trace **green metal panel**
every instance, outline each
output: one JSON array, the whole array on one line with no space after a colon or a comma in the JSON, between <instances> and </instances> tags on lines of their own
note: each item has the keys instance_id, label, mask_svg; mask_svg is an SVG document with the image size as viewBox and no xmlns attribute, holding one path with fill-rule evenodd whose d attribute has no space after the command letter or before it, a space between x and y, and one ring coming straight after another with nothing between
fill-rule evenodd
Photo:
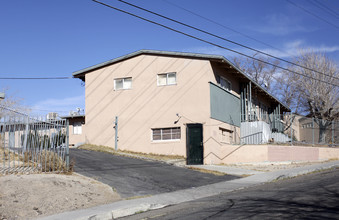
<instances>
[{"instance_id":1,"label":"green metal panel","mask_svg":"<svg viewBox=\"0 0 339 220\"><path fill-rule=\"evenodd\" d=\"M222 88L212 83L210 83L210 102L211 114L211 118L240 127L241 114L240 103L240 98L235 96L229 92Z\"/></svg>"}]
</instances>

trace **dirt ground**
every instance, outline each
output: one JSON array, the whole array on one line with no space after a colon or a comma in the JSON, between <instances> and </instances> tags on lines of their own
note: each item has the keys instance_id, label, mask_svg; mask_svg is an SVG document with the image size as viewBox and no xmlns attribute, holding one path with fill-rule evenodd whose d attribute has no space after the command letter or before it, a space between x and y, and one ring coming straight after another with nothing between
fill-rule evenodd
<instances>
[{"instance_id":1,"label":"dirt ground","mask_svg":"<svg viewBox=\"0 0 339 220\"><path fill-rule=\"evenodd\" d=\"M120 196L109 186L92 179L76 174L69 175L55 174L31 174L29 175L12 175L0 176L0 220L11 219L31 219L42 216L54 214L66 211L86 208L103 204L105 204L120 200Z\"/></svg>"}]
</instances>

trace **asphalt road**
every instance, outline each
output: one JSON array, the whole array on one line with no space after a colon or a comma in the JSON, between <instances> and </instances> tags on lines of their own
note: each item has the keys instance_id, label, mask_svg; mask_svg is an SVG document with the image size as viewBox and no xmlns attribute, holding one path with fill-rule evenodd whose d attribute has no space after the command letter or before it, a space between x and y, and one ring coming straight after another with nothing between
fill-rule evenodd
<instances>
[{"instance_id":1,"label":"asphalt road","mask_svg":"<svg viewBox=\"0 0 339 220\"><path fill-rule=\"evenodd\" d=\"M178 167L159 162L153 162L104 153L77 149L70 149L70 158L75 160L75 172L79 173L86 176L94 178L115 188L121 197L125 198L138 196L153 195L161 193L170 192L188 188L201 186L218 182L231 180L239 177L229 175L219 176L203 173L185 168Z\"/></svg>"},{"instance_id":2,"label":"asphalt road","mask_svg":"<svg viewBox=\"0 0 339 220\"><path fill-rule=\"evenodd\" d=\"M162 209L151 211L128 217L122 218L130 220L139 219L160 219L164 220L171 219L200 220L198 219L339 219L339 169L327 171L319 173L311 174L295 178L262 185L246 189L185 203L180 204Z\"/></svg>"}]
</instances>

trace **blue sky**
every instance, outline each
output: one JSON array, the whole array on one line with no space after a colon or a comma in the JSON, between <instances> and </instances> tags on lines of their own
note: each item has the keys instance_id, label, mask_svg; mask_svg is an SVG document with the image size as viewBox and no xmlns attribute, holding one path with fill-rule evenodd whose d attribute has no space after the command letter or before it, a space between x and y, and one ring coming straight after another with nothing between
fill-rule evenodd
<instances>
[{"instance_id":1,"label":"blue sky","mask_svg":"<svg viewBox=\"0 0 339 220\"><path fill-rule=\"evenodd\" d=\"M148 49L193 52L224 55L228 59L235 54L148 23L105 7L90 0L60 0L56 1L36 0L13 0L9 1L1 0L0 5L0 77L58 77L71 76L72 72L142 49ZM285 0L211 0L207 1L199 0L128 0L129 2L178 20L251 47L268 52L285 59L291 59L297 54L298 48L308 48L322 52L339 64L339 1L333 0L295 0L294 2L319 17L317 18L309 14ZM78 107L85 108L85 92L80 79L68 79L66 80L0 80L0 90L7 89L7 96L13 96L23 100L22 104L32 108L32 114L44 114L54 111L64 115ZM253 53L240 47L188 29L151 15L114 0L101 0L106 3L170 26L204 39L251 55ZM183 10L182 7L227 27L223 27ZM260 43L228 29L228 27L265 43ZM264 45L269 44L275 48ZM329 24L320 19L326 20Z\"/></svg>"}]
</instances>

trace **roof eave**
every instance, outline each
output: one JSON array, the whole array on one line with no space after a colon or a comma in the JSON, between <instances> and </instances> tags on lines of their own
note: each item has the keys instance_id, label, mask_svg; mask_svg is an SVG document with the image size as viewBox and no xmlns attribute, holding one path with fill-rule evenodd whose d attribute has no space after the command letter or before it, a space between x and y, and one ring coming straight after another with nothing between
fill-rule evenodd
<instances>
[{"instance_id":1,"label":"roof eave","mask_svg":"<svg viewBox=\"0 0 339 220\"><path fill-rule=\"evenodd\" d=\"M77 71L72 74L74 78L84 78L85 74L91 71L110 65L114 63L123 61L142 54L152 55L173 56L182 56L200 59L213 60L219 60L224 58L223 56L217 55L200 54L196 53L180 52L160 51L156 50L140 50L135 52L134 52L108 61L91 66L81 70Z\"/></svg>"},{"instance_id":2,"label":"roof eave","mask_svg":"<svg viewBox=\"0 0 339 220\"><path fill-rule=\"evenodd\" d=\"M68 115L66 116L61 116L59 117L63 119L74 118L85 118L85 115Z\"/></svg>"}]
</instances>

